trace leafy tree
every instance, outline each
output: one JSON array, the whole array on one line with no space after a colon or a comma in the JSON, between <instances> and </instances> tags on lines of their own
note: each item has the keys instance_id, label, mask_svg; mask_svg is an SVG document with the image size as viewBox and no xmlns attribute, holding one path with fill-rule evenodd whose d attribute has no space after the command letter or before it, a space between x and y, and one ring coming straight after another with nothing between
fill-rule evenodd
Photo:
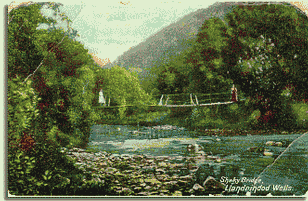
<instances>
[{"instance_id":1,"label":"leafy tree","mask_svg":"<svg viewBox=\"0 0 308 201\"><path fill-rule=\"evenodd\" d=\"M43 3L21 7L13 10L9 14L8 37L8 70L9 74L8 81L8 157L9 189L12 194L24 195L31 194L51 194L60 189L65 193L75 194L68 184L72 181L71 187L76 189L82 183L82 179L76 179L77 171L73 164L69 164L64 154L60 153L60 146L85 146L89 140L90 127L98 118L91 108L93 99L92 88L94 87L96 67L92 58L80 43L73 40L74 34L55 27L56 21L46 18L40 14L40 10L44 4L57 11L59 4ZM37 29L40 23L45 23L53 25L48 29ZM67 19L63 14L61 19Z\"/></svg>"},{"instance_id":2,"label":"leafy tree","mask_svg":"<svg viewBox=\"0 0 308 201\"><path fill-rule=\"evenodd\" d=\"M241 6L237 7L225 17L228 28L219 18L212 18L206 21L198 34L197 44L190 60L194 65L194 84L199 91L206 87L206 80L217 79L219 88L233 82L244 93L246 97L250 97L251 103L255 109L259 109L261 113L259 120L259 126L283 126L287 128L291 128L293 117L290 104L287 97L283 95L288 90L293 94L295 87L297 96L304 94L307 87L307 33L307 17L300 14L293 8L286 5L272 5Z\"/></svg>"},{"instance_id":3,"label":"leafy tree","mask_svg":"<svg viewBox=\"0 0 308 201\"><path fill-rule=\"evenodd\" d=\"M8 77L16 77L17 74L25 78L28 75L35 70L35 69L40 63L43 57L43 56L35 47L34 40L37 36L37 31L36 29L40 23L51 23L51 20L44 18L40 13L41 5L37 4L32 5L20 7L21 8L11 10L8 17L10 20L8 27L8 33L7 37L8 41Z\"/></svg>"},{"instance_id":4,"label":"leafy tree","mask_svg":"<svg viewBox=\"0 0 308 201\"><path fill-rule=\"evenodd\" d=\"M26 80L30 78L35 92L41 99L38 103L37 106L40 111L40 118L34 123L40 126L40 129L47 131L55 125L62 132L68 135L76 134L76 130L81 131L77 134L84 140L80 140L84 146L87 142L91 124L98 118L92 110L90 105L94 96L88 93L94 85L94 77L93 70L95 70L94 61L82 44L72 39L75 32L70 29L67 31L61 28L56 27L57 20L46 18L40 14L40 10L44 5L54 10L56 14L59 13L59 4L45 3L43 4L34 4L16 9L12 10L8 17L13 19L9 22L8 33L8 37L9 59L8 63L9 73L9 77L16 77L17 74ZM46 23L51 26L47 29L37 29L40 23ZM61 20L67 20L68 25L70 21L65 15L60 14ZM33 60L38 61L33 64Z\"/></svg>"},{"instance_id":5,"label":"leafy tree","mask_svg":"<svg viewBox=\"0 0 308 201\"><path fill-rule=\"evenodd\" d=\"M308 34L308 22L307 17L299 13L292 7L285 5L267 5L238 7L226 17L230 26L229 32L231 35L228 48L225 51L226 59L226 63L229 63L228 68L224 68L230 72L229 75L240 87L245 94L250 97L255 107L261 111L260 125L271 125L282 126L288 128L292 126L294 117L291 112L291 106L287 101L287 97L282 95L285 89L294 86L298 92L297 96L304 94L307 87L307 60L308 42L307 38Z\"/></svg>"},{"instance_id":6,"label":"leafy tree","mask_svg":"<svg viewBox=\"0 0 308 201\"><path fill-rule=\"evenodd\" d=\"M97 77L97 88L102 88L106 96L111 98L113 104L122 105L124 104L124 98L127 105L148 105L150 102L150 96L141 88L138 77L136 73L132 73L126 70L125 68L117 66L112 67L114 68L108 69L103 69ZM98 92L96 98L98 101Z\"/></svg>"},{"instance_id":7,"label":"leafy tree","mask_svg":"<svg viewBox=\"0 0 308 201\"><path fill-rule=\"evenodd\" d=\"M168 94L181 93L186 92L189 84L189 75L186 75L190 72L188 71L181 73L179 67L181 67L185 66L185 63L180 63L183 61L179 60L174 60L170 62L163 66L165 68L158 76L157 83L158 81L157 87L161 94Z\"/></svg>"},{"instance_id":8,"label":"leafy tree","mask_svg":"<svg viewBox=\"0 0 308 201\"><path fill-rule=\"evenodd\" d=\"M158 90L155 95L168 94L177 94L187 92L189 91L189 86L191 79L191 68L192 68L191 64L186 62L192 47L195 41L194 39L188 39L181 41L182 46L186 47L186 49L176 54L168 53L165 54L169 54L168 58L162 58L158 60L161 62L156 62L150 71L152 75L156 78L152 85Z\"/></svg>"},{"instance_id":9,"label":"leafy tree","mask_svg":"<svg viewBox=\"0 0 308 201\"><path fill-rule=\"evenodd\" d=\"M31 122L39 115L38 110L36 106L39 99L36 94L35 96L34 90L31 86L31 81L29 80L26 84L21 84L21 81L19 77L11 79L8 80L8 144L11 151L19 147L26 149L33 146L34 142L27 145L23 145L17 142L25 136L31 136Z\"/></svg>"},{"instance_id":10,"label":"leafy tree","mask_svg":"<svg viewBox=\"0 0 308 201\"><path fill-rule=\"evenodd\" d=\"M58 47L51 41L57 41L62 38L65 34L61 31L55 30L47 34L43 45L45 45L45 54L49 47L53 49L45 59L45 63L33 77L34 83L34 88L38 91L39 95L42 99L39 104L43 116L45 116L48 122L41 122L43 125L49 122L54 122L62 132L72 134L77 127L81 132L86 140L91 125L95 120L96 118L91 108L91 103L93 98L92 89L94 86L95 79L93 61L87 50L78 42L72 40L65 36L62 42Z\"/></svg>"},{"instance_id":11,"label":"leafy tree","mask_svg":"<svg viewBox=\"0 0 308 201\"><path fill-rule=\"evenodd\" d=\"M293 95L293 100L295 97L299 99L305 95L307 86L307 56L308 44L307 39L308 33L307 24L307 17L301 14L291 7L286 4L280 5L265 5L242 6L235 7L225 18L226 25L221 19L213 18L206 20L197 36L197 40L191 55L188 61L193 64L193 85L197 91L203 91L208 88L209 83L213 91L217 91L223 89L227 90L232 81L247 98L248 96L253 107L261 112L261 116L259 119L259 126L283 126L289 129L293 124L292 119L294 119L290 104L290 100L287 94Z\"/></svg>"},{"instance_id":12,"label":"leafy tree","mask_svg":"<svg viewBox=\"0 0 308 201\"><path fill-rule=\"evenodd\" d=\"M196 43L194 45L189 57L188 56L187 62L192 64L191 76L192 78L190 85L191 92L204 93L212 93L225 92L229 90L232 82L232 80L228 79L223 74L224 63L222 51L224 50L223 48L227 45L227 41L228 37L226 33L227 31L227 26L221 19L217 18L212 18L205 21L197 35Z\"/></svg>"}]
</instances>

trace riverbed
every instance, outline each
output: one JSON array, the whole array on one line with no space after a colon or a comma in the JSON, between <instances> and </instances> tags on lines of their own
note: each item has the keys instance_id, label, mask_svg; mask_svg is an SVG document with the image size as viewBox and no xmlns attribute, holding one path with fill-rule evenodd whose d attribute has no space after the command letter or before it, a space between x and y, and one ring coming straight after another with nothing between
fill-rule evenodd
<instances>
[{"instance_id":1,"label":"riverbed","mask_svg":"<svg viewBox=\"0 0 308 201\"><path fill-rule=\"evenodd\" d=\"M200 133L193 131L189 131L184 128L169 125L165 125L149 127L140 127L125 125L95 125L92 128L88 149L92 149L109 152L114 156L124 155L143 155L153 157L167 157L174 161L182 161L183 158L197 155L195 163L200 168L206 165L211 166L214 172L212 176L217 180L228 186L227 190L232 194L236 194L243 195L247 192L236 192L232 191L232 187L251 185L251 179L259 177L260 181L256 186L270 187L270 191L256 191L255 194L264 195L270 193L274 195L303 195L308 189L308 134L294 143L286 150L290 143L302 135L302 133L297 134L279 135L247 135L229 137L216 135L206 136L200 136ZM201 147L198 151L199 155L186 148L190 145L197 145ZM226 183L226 178L231 178L240 180L241 182ZM271 141L277 143L277 146L269 146L265 144ZM265 151L250 151L257 147L261 147ZM268 168L282 152L284 152L273 165ZM200 183L203 179L201 175Z\"/></svg>"}]
</instances>

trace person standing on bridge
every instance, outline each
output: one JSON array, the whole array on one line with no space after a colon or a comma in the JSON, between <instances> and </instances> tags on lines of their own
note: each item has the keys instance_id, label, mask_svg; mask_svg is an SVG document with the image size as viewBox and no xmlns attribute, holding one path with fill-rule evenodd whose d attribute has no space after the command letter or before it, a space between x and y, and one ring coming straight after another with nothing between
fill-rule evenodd
<instances>
[{"instance_id":1,"label":"person standing on bridge","mask_svg":"<svg viewBox=\"0 0 308 201\"><path fill-rule=\"evenodd\" d=\"M235 88L234 83L232 89L231 87L232 95L231 101L233 102L237 102L238 98L237 100L237 88Z\"/></svg>"}]
</instances>

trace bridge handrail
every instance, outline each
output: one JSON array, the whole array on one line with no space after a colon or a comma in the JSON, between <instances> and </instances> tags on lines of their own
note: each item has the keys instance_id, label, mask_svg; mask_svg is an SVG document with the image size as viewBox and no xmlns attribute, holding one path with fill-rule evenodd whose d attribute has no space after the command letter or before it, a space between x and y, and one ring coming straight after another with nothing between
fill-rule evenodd
<instances>
[{"instance_id":1,"label":"bridge handrail","mask_svg":"<svg viewBox=\"0 0 308 201\"><path fill-rule=\"evenodd\" d=\"M199 96L202 95L220 95L222 94L231 95L231 92L223 92L221 93L214 93L210 94L198 93L186 93L172 94L164 94L162 95L169 96L175 96L186 95L190 95L190 94ZM162 94L158 95L152 95L155 96L160 97Z\"/></svg>"}]
</instances>

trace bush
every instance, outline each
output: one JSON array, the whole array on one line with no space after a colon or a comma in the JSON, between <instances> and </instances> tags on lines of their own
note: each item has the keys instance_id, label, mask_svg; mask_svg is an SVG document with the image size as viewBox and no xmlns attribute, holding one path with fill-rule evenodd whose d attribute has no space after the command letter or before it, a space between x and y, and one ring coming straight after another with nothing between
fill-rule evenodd
<instances>
[{"instance_id":1,"label":"bush","mask_svg":"<svg viewBox=\"0 0 308 201\"><path fill-rule=\"evenodd\" d=\"M299 128L304 128L304 129L308 128L308 104L302 103L296 103L292 105L292 108L295 115L296 126Z\"/></svg>"},{"instance_id":2,"label":"bush","mask_svg":"<svg viewBox=\"0 0 308 201\"><path fill-rule=\"evenodd\" d=\"M75 176L83 173L75 168L73 161L68 160L64 154L60 152L60 147L67 144L69 141L64 134L60 132L58 128L50 123L47 128L41 128L38 121L40 117L36 105L39 99L35 94L30 80L23 84L18 77L13 79L8 79L8 189L12 195L51 195L60 189L63 194L73 194L78 189L74 187L75 184L82 183L80 176ZM75 181L71 184L69 181Z\"/></svg>"},{"instance_id":3,"label":"bush","mask_svg":"<svg viewBox=\"0 0 308 201\"><path fill-rule=\"evenodd\" d=\"M8 124L8 142L10 147L14 149L21 144L17 143L28 133L31 133L31 123L39 114L36 108L36 104L39 99L34 93L34 91L31 87L31 82L30 80L23 84L22 83L18 76L17 78L11 79L8 80L8 120L7 118Z\"/></svg>"},{"instance_id":4,"label":"bush","mask_svg":"<svg viewBox=\"0 0 308 201\"><path fill-rule=\"evenodd\" d=\"M250 128L255 128L257 126L258 122L258 118L260 117L261 113L259 110L254 110L249 117L247 121L248 124Z\"/></svg>"},{"instance_id":5,"label":"bush","mask_svg":"<svg viewBox=\"0 0 308 201\"><path fill-rule=\"evenodd\" d=\"M50 139L41 137L36 137L36 145L34 149L24 151L20 149L15 150L15 153L9 154L8 157L8 171L9 175L8 178L9 184L8 188L11 194L16 195L51 195L60 193L64 195L68 194L73 195L78 189L75 185L77 184L82 185L83 181L80 175L83 175L83 172L75 167L73 160L69 160L64 153L60 152L60 147Z\"/></svg>"}]
</instances>

